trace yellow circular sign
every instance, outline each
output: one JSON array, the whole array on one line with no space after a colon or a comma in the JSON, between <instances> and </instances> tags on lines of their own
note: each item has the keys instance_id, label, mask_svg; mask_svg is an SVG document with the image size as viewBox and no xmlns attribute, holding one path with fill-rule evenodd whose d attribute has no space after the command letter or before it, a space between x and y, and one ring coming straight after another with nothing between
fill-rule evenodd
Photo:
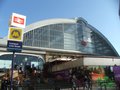
<instances>
[{"instance_id":1,"label":"yellow circular sign","mask_svg":"<svg viewBox=\"0 0 120 90\"><path fill-rule=\"evenodd\" d=\"M13 30L11 33L12 38L18 38L22 35L20 35L21 33L17 30Z\"/></svg>"},{"instance_id":2,"label":"yellow circular sign","mask_svg":"<svg viewBox=\"0 0 120 90\"><path fill-rule=\"evenodd\" d=\"M22 39L22 35L23 37L22 32L23 30L20 28L10 28L9 31L9 39L19 41L23 40Z\"/></svg>"}]
</instances>

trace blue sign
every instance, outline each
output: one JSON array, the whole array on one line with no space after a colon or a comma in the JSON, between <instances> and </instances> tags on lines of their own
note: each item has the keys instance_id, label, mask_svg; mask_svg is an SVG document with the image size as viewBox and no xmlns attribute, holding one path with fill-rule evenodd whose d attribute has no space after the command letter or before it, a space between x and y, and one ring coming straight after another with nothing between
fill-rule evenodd
<instances>
[{"instance_id":1,"label":"blue sign","mask_svg":"<svg viewBox=\"0 0 120 90\"><path fill-rule=\"evenodd\" d=\"M8 41L7 44L7 50L11 52L21 52L22 48L22 42L14 41Z\"/></svg>"}]
</instances>

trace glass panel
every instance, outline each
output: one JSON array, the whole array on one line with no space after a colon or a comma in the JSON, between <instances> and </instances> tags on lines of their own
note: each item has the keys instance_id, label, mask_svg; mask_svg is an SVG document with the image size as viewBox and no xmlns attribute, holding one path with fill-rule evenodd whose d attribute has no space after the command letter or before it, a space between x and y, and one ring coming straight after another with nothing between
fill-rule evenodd
<instances>
[{"instance_id":1,"label":"glass panel","mask_svg":"<svg viewBox=\"0 0 120 90\"><path fill-rule=\"evenodd\" d=\"M76 50L76 24L64 24L64 49L72 50Z\"/></svg>"},{"instance_id":2,"label":"glass panel","mask_svg":"<svg viewBox=\"0 0 120 90\"><path fill-rule=\"evenodd\" d=\"M50 25L50 48L63 49L63 43L64 45L63 36L63 24L53 24L55 25Z\"/></svg>"}]
</instances>

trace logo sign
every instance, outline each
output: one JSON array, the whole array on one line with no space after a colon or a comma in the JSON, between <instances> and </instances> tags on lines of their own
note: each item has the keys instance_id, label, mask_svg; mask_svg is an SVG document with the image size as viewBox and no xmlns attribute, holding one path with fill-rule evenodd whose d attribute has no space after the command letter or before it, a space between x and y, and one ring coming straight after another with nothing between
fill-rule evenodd
<instances>
[{"instance_id":1,"label":"logo sign","mask_svg":"<svg viewBox=\"0 0 120 90\"><path fill-rule=\"evenodd\" d=\"M25 28L26 20L26 16L15 13L12 13L12 18L11 16L9 27L10 25L8 36L7 49L8 51L17 52L21 51L22 49L23 34L23 29L21 28Z\"/></svg>"},{"instance_id":2,"label":"logo sign","mask_svg":"<svg viewBox=\"0 0 120 90\"><path fill-rule=\"evenodd\" d=\"M81 41L81 45L86 46L87 44L87 42L83 40Z\"/></svg>"},{"instance_id":3,"label":"logo sign","mask_svg":"<svg viewBox=\"0 0 120 90\"><path fill-rule=\"evenodd\" d=\"M20 27L21 28L25 28L26 20L26 16L14 13L12 13L12 17L10 22L10 26Z\"/></svg>"},{"instance_id":4,"label":"logo sign","mask_svg":"<svg viewBox=\"0 0 120 90\"><path fill-rule=\"evenodd\" d=\"M8 40L19 41L23 41L23 30L20 28L10 27L9 29Z\"/></svg>"},{"instance_id":5,"label":"logo sign","mask_svg":"<svg viewBox=\"0 0 120 90\"><path fill-rule=\"evenodd\" d=\"M16 41L8 41L7 44L7 50L9 51L11 51L14 52L12 51L17 52L21 52L22 48L22 42Z\"/></svg>"}]
</instances>

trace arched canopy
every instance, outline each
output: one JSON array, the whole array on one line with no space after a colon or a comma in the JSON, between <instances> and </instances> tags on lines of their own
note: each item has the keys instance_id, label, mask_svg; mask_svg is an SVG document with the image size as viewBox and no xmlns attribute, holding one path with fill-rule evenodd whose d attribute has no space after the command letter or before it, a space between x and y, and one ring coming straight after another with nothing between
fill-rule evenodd
<instances>
[{"instance_id":1,"label":"arched canopy","mask_svg":"<svg viewBox=\"0 0 120 90\"><path fill-rule=\"evenodd\" d=\"M89 24L88 24L86 20L82 18L76 18L74 19L50 19L41 21L28 25L24 30L24 45L27 46L35 47L46 48L63 50L69 50L78 51L83 53L96 55L109 56L119 56L118 54L112 45L103 34L99 32L99 31Z\"/></svg>"}]
</instances>

